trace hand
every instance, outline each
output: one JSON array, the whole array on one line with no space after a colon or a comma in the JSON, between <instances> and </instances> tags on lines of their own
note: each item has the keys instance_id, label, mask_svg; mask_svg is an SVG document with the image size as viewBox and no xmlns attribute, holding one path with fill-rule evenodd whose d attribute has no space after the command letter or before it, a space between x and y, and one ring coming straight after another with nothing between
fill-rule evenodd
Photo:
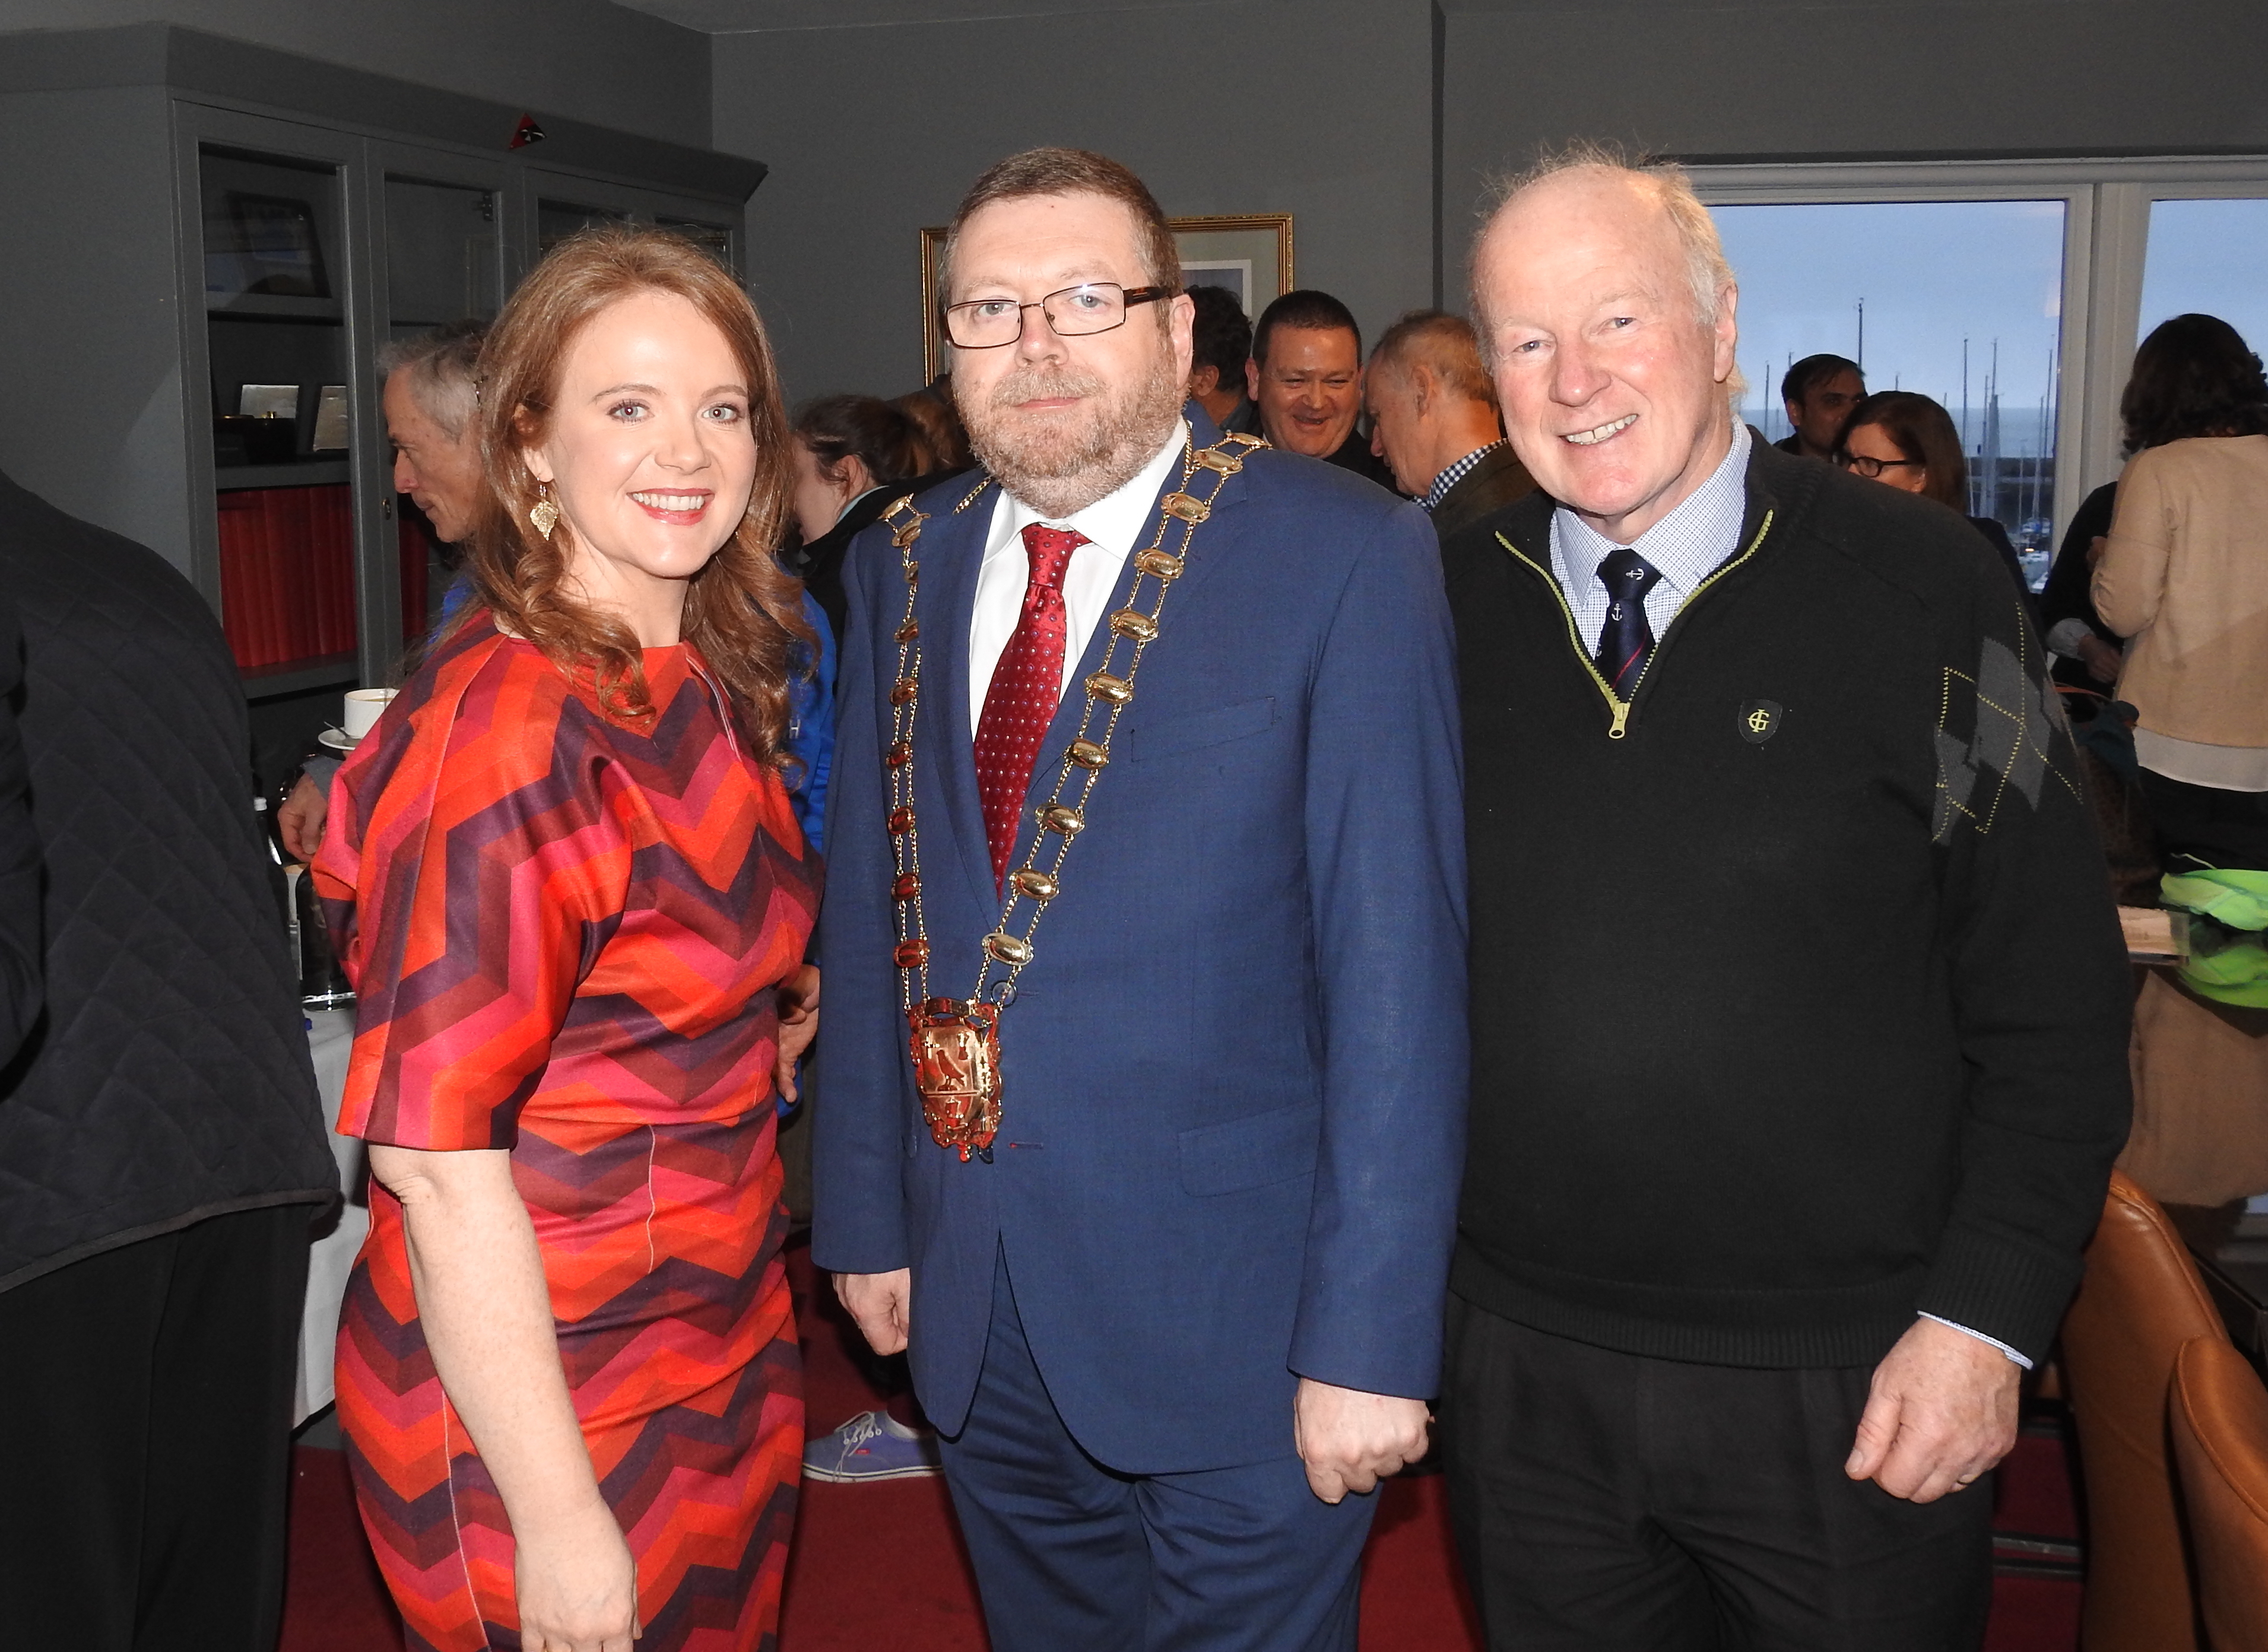
<instances>
[{"instance_id":1,"label":"hand","mask_svg":"<svg viewBox=\"0 0 2268 1652\"><path fill-rule=\"evenodd\" d=\"M2088 568L2092 569L2099 565L2107 549L2108 544L2107 536L2096 535L2091 539L2086 558Z\"/></svg>"},{"instance_id":2,"label":"hand","mask_svg":"<svg viewBox=\"0 0 2268 1652\"><path fill-rule=\"evenodd\" d=\"M797 1064L815 1038L819 1027L820 971L814 966L805 964L780 982L777 990L779 1015L775 1076L779 1095L791 1103L799 1098L796 1076Z\"/></svg>"},{"instance_id":3,"label":"hand","mask_svg":"<svg viewBox=\"0 0 2268 1652\"><path fill-rule=\"evenodd\" d=\"M2123 654L2120 650L2090 633L2078 642L2078 657L2094 680L2105 685L2116 683L2123 665Z\"/></svg>"},{"instance_id":4,"label":"hand","mask_svg":"<svg viewBox=\"0 0 2268 1652\"><path fill-rule=\"evenodd\" d=\"M1381 1478L1392 1475L1425 1453L1431 1414L1423 1401L1344 1389L1302 1377L1295 1398L1295 1442L1313 1494L1326 1503L1337 1504L1348 1493L1366 1494L1373 1490Z\"/></svg>"},{"instance_id":5,"label":"hand","mask_svg":"<svg viewBox=\"0 0 2268 1652\"><path fill-rule=\"evenodd\" d=\"M628 1652L639 1634L635 1563L610 1509L596 1500L556 1530L539 1529L516 1532L515 1586L523 1652Z\"/></svg>"},{"instance_id":6,"label":"hand","mask_svg":"<svg viewBox=\"0 0 2268 1652\"><path fill-rule=\"evenodd\" d=\"M839 1300L851 1315L874 1353L886 1355L900 1353L907 1347L909 1333L910 1270L902 1268L882 1274L837 1274L833 1280Z\"/></svg>"},{"instance_id":7,"label":"hand","mask_svg":"<svg viewBox=\"0 0 2268 1652\"><path fill-rule=\"evenodd\" d=\"M1854 1480L1872 1479L1888 1493L1921 1504L1964 1488L2006 1456L2015 1442L2021 1368L1993 1346L1954 1327L1918 1318L1877 1368L1845 1472Z\"/></svg>"},{"instance_id":8,"label":"hand","mask_svg":"<svg viewBox=\"0 0 2268 1652\"><path fill-rule=\"evenodd\" d=\"M327 793L303 774L276 812L279 832L285 852L297 861L311 863L320 847L328 811Z\"/></svg>"}]
</instances>

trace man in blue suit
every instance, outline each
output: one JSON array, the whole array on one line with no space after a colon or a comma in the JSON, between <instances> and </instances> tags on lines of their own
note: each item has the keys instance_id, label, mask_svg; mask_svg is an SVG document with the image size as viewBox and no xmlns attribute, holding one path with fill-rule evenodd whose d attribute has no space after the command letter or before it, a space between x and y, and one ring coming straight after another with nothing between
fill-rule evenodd
<instances>
[{"instance_id":1,"label":"man in blue suit","mask_svg":"<svg viewBox=\"0 0 2268 1652\"><path fill-rule=\"evenodd\" d=\"M975 185L952 224L941 285L955 392L983 468L893 510L852 548L823 939L831 1089L815 1123L815 1255L878 1352L908 1347L999 1649L1349 1648L1355 1645L1357 1568L1378 1481L1425 1451L1462 1143L1465 1081L1463 864L1453 645L1432 532L1417 509L1338 469L1228 437L1182 401L1192 327L1167 224L1138 179L1099 155L1041 149L1002 161Z\"/></svg>"}]
</instances>

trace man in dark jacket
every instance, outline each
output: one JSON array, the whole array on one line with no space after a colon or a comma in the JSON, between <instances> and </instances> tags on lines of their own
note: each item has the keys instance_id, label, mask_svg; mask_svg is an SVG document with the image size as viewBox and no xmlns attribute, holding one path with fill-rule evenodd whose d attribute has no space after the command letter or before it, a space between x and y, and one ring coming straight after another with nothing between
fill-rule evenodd
<instances>
[{"instance_id":1,"label":"man in dark jacket","mask_svg":"<svg viewBox=\"0 0 2268 1652\"><path fill-rule=\"evenodd\" d=\"M1757 444L1730 415L1737 292L1709 217L1681 175L1584 158L1543 166L1507 196L1476 249L1476 306L1511 439L1541 488L1444 547L1463 689L1471 905L1472 1094L1442 1418L1454 1520L1491 1645L1524 1650L1723 1645L1820 1648L1976 1648L1990 1599L1990 1486L1972 1489L2014 1443L2020 1371L2047 1353L2127 1127L2128 973L2068 735L2020 601L1981 539L1954 512Z\"/></svg>"},{"instance_id":2,"label":"man in dark jacket","mask_svg":"<svg viewBox=\"0 0 2268 1652\"><path fill-rule=\"evenodd\" d=\"M185 581L149 550L69 518L0 476L0 582L20 613L26 642L18 721L29 765L32 821L43 855L45 1014L0 1077L0 1585L9 1645L103 1652L147 1646L270 1647L280 1620L291 1387L311 1222L337 1195L278 907L251 808L247 710L216 619Z\"/></svg>"},{"instance_id":3,"label":"man in dark jacket","mask_svg":"<svg viewBox=\"0 0 2268 1652\"><path fill-rule=\"evenodd\" d=\"M1295 290L1276 297L1262 312L1254 332L1246 383L1264 439L1284 451L1323 459L1393 490L1393 475L1358 426L1362 407L1362 357L1360 333L1351 310L1332 295L1314 290Z\"/></svg>"},{"instance_id":4,"label":"man in dark jacket","mask_svg":"<svg viewBox=\"0 0 2268 1652\"><path fill-rule=\"evenodd\" d=\"M1832 353L1811 355L1793 363L1783 376L1780 388L1785 412L1792 429L1790 435L1775 444L1781 452L1834 463L1837 443L1852 410L1866 393L1863 371L1857 363Z\"/></svg>"},{"instance_id":5,"label":"man in dark jacket","mask_svg":"<svg viewBox=\"0 0 2268 1652\"><path fill-rule=\"evenodd\" d=\"M1493 393L1470 322L1434 309L1408 312L1375 345L1365 377L1365 404L1373 425L1373 452L1392 469L1397 489L1415 498L1430 516L1441 542L1533 490L1535 483L1502 435Z\"/></svg>"}]
</instances>

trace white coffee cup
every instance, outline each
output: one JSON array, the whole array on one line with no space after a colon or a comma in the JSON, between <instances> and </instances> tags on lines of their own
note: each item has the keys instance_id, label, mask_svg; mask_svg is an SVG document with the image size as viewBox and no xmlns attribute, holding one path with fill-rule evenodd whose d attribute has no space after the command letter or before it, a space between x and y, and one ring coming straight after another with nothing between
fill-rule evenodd
<instances>
[{"instance_id":1,"label":"white coffee cup","mask_svg":"<svg viewBox=\"0 0 2268 1652\"><path fill-rule=\"evenodd\" d=\"M347 691L344 696L342 731L350 739L359 740L369 732L397 693L394 688L364 688Z\"/></svg>"}]
</instances>

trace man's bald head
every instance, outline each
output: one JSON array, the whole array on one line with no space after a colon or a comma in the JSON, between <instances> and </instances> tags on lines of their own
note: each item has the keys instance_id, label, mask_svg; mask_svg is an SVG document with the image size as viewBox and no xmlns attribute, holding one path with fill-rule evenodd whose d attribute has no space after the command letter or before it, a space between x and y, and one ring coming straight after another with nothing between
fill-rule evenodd
<instances>
[{"instance_id":1,"label":"man's bald head","mask_svg":"<svg viewBox=\"0 0 2268 1652\"><path fill-rule=\"evenodd\" d=\"M1714 223L1682 169L1665 164L1632 164L1608 146L1583 143L1545 158L1501 184L1475 246L1473 312L1481 321L1481 347L1484 361L1491 359L1486 312L1481 290L1481 265L1495 231L1524 205L1551 206L1550 196L1610 202L1617 198L1658 215L1662 227L1675 240L1698 327L1713 327L1726 292L1737 287Z\"/></svg>"},{"instance_id":2,"label":"man's bald head","mask_svg":"<svg viewBox=\"0 0 2268 1652\"><path fill-rule=\"evenodd\" d=\"M1472 327L1462 319L1435 310L1420 310L1403 316L1379 340L1365 377L1365 401L1372 421L1373 453L1385 460L1403 491L1423 498L1446 466L1498 439L1498 429L1492 389Z\"/></svg>"},{"instance_id":3,"label":"man's bald head","mask_svg":"<svg viewBox=\"0 0 2268 1652\"><path fill-rule=\"evenodd\" d=\"M1675 169L1626 166L1594 150L1547 161L1512 185L1477 239L1473 264L1474 305L1511 443L1540 486L1618 543L1628 544L1688 496L1722 458L1731 439L1730 398L1736 394L1736 286L1706 210Z\"/></svg>"},{"instance_id":4,"label":"man's bald head","mask_svg":"<svg viewBox=\"0 0 2268 1652\"><path fill-rule=\"evenodd\" d=\"M1368 371L1373 377L1383 374L1406 385L1421 367L1425 376L1443 392L1492 406L1493 392L1473 326L1462 318L1437 310L1421 310L1407 313L1383 334L1373 349Z\"/></svg>"}]
</instances>

